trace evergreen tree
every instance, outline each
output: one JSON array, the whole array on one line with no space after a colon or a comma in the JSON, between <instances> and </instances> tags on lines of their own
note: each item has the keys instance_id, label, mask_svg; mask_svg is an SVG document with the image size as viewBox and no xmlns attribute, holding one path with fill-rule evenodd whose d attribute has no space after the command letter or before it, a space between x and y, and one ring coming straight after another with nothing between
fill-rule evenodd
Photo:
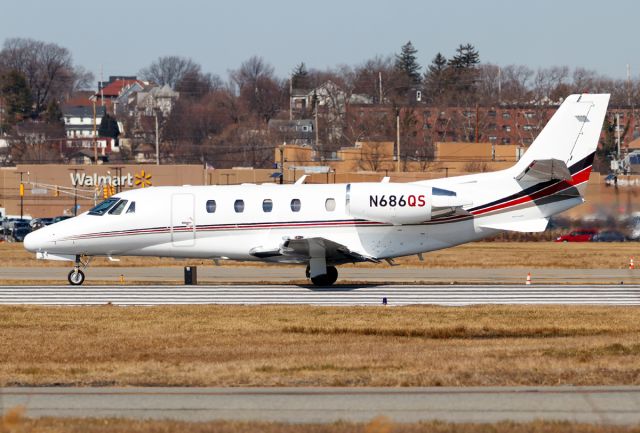
<instances>
[{"instance_id":1,"label":"evergreen tree","mask_svg":"<svg viewBox=\"0 0 640 433\"><path fill-rule=\"evenodd\" d=\"M104 116L101 121L98 132L99 137L107 137L117 139L120 134L119 128L116 119L111 116L107 112Z\"/></svg>"},{"instance_id":2,"label":"evergreen tree","mask_svg":"<svg viewBox=\"0 0 640 433\"><path fill-rule=\"evenodd\" d=\"M445 93L447 80L448 66L447 67L448 61L439 51L433 59L431 64L428 66L424 76L424 89L425 95L429 100L434 101Z\"/></svg>"},{"instance_id":3,"label":"evergreen tree","mask_svg":"<svg viewBox=\"0 0 640 433\"><path fill-rule=\"evenodd\" d=\"M307 89L310 87L309 78L309 74L307 70L304 62L302 62L296 66L292 73L291 77L292 83L292 88L297 89Z\"/></svg>"},{"instance_id":4,"label":"evergreen tree","mask_svg":"<svg viewBox=\"0 0 640 433\"><path fill-rule=\"evenodd\" d=\"M416 55L417 51L412 44L410 40L406 44L401 47L401 53L396 55L395 68L406 76L410 80L412 84L418 84L421 80L420 72L421 66L418 64Z\"/></svg>"},{"instance_id":5,"label":"evergreen tree","mask_svg":"<svg viewBox=\"0 0 640 433\"><path fill-rule=\"evenodd\" d=\"M0 94L4 100L5 106L5 127L14 125L19 120L30 115L32 111L33 103L32 96L27 84L26 80L23 74L15 70L12 70L0 78Z\"/></svg>"},{"instance_id":6,"label":"evergreen tree","mask_svg":"<svg viewBox=\"0 0 640 433\"><path fill-rule=\"evenodd\" d=\"M58 123L62 121L63 114L59 105L56 101L52 99L47 105L44 115L44 120L49 123Z\"/></svg>"},{"instance_id":7,"label":"evergreen tree","mask_svg":"<svg viewBox=\"0 0 640 433\"><path fill-rule=\"evenodd\" d=\"M456 55L449 61L449 65L457 69L471 69L476 67L480 62L480 58L479 53L474 46L469 43L463 45L461 44L456 50Z\"/></svg>"}]
</instances>

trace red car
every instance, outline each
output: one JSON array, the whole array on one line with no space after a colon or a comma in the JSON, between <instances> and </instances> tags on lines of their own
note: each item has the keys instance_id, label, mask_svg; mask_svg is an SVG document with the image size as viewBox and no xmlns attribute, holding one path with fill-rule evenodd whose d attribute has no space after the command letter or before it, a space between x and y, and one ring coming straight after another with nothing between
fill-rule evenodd
<instances>
[{"instance_id":1,"label":"red car","mask_svg":"<svg viewBox=\"0 0 640 433\"><path fill-rule=\"evenodd\" d=\"M580 229L572 231L568 234L560 236L554 242L588 242L592 240L592 237L598 233L598 231L594 229Z\"/></svg>"}]
</instances>

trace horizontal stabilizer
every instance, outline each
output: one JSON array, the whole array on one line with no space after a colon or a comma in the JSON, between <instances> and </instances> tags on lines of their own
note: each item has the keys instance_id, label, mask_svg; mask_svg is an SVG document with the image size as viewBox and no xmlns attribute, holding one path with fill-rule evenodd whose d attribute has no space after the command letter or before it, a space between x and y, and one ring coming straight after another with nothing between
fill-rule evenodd
<instances>
[{"instance_id":1,"label":"horizontal stabilizer","mask_svg":"<svg viewBox=\"0 0 640 433\"><path fill-rule=\"evenodd\" d=\"M531 219L520 221L512 221L482 224L479 226L482 228L510 231L519 232L543 232L546 228L548 224L548 218L538 218L536 219Z\"/></svg>"},{"instance_id":2,"label":"horizontal stabilizer","mask_svg":"<svg viewBox=\"0 0 640 433\"><path fill-rule=\"evenodd\" d=\"M535 160L528 165L515 179L522 183L537 183L552 180L571 180L571 174L565 162L557 159L545 159L543 160Z\"/></svg>"}]
</instances>

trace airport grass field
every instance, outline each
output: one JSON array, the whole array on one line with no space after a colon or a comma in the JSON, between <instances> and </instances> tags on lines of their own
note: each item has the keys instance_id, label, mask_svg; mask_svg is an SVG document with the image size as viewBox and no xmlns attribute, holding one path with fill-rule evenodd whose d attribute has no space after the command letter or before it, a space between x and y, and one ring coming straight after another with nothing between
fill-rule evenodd
<instances>
[{"instance_id":1,"label":"airport grass field","mask_svg":"<svg viewBox=\"0 0 640 433\"><path fill-rule=\"evenodd\" d=\"M502 306L480 306L459 308L427 306L398 307L222 306L201 306L123 307L46 307L26 306L0 307L0 385L144 386L424 386L525 385L640 385L640 309L628 307Z\"/></svg>"},{"instance_id":2,"label":"airport grass field","mask_svg":"<svg viewBox=\"0 0 640 433\"><path fill-rule=\"evenodd\" d=\"M640 257L640 242L610 243L503 242L475 242L447 249L424 254L424 261L420 261L414 256L397 259L397 264L419 267L446 268L484 268L491 267L514 268L558 268L591 269L609 268L618 269L627 267L631 256ZM0 243L0 280L2 267L24 267L39 266L70 267L70 262L35 260L35 254L25 251L21 243ZM211 260L179 260L166 258L125 257L119 262L111 262L104 258L96 258L90 266L130 267L141 266L184 266L188 264L197 265L211 265ZM243 266L242 262L221 262L226 266ZM362 263L357 266L389 266L385 264L379 265ZM261 262L250 262L251 267Z\"/></svg>"}]
</instances>

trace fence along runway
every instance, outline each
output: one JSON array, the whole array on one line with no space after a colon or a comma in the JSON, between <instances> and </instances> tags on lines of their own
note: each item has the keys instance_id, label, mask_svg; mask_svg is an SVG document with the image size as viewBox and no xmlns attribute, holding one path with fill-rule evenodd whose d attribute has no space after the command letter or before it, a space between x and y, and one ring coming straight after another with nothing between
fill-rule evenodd
<instances>
[{"instance_id":1,"label":"fence along runway","mask_svg":"<svg viewBox=\"0 0 640 433\"><path fill-rule=\"evenodd\" d=\"M640 305L640 285L588 285L572 286L550 285L533 286L517 285L382 285L336 286L329 288L320 288L290 285L210 285L188 286L89 286L75 287L66 286L0 286L0 305L32 304L37 305L101 305L110 303L114 305L169 305L192 304L290 304L355 306L360 305L380 305L385 297L390 306L425 304L455 306L482 304L564 304L587 305Z\"/></svg>"}]
</instances>

